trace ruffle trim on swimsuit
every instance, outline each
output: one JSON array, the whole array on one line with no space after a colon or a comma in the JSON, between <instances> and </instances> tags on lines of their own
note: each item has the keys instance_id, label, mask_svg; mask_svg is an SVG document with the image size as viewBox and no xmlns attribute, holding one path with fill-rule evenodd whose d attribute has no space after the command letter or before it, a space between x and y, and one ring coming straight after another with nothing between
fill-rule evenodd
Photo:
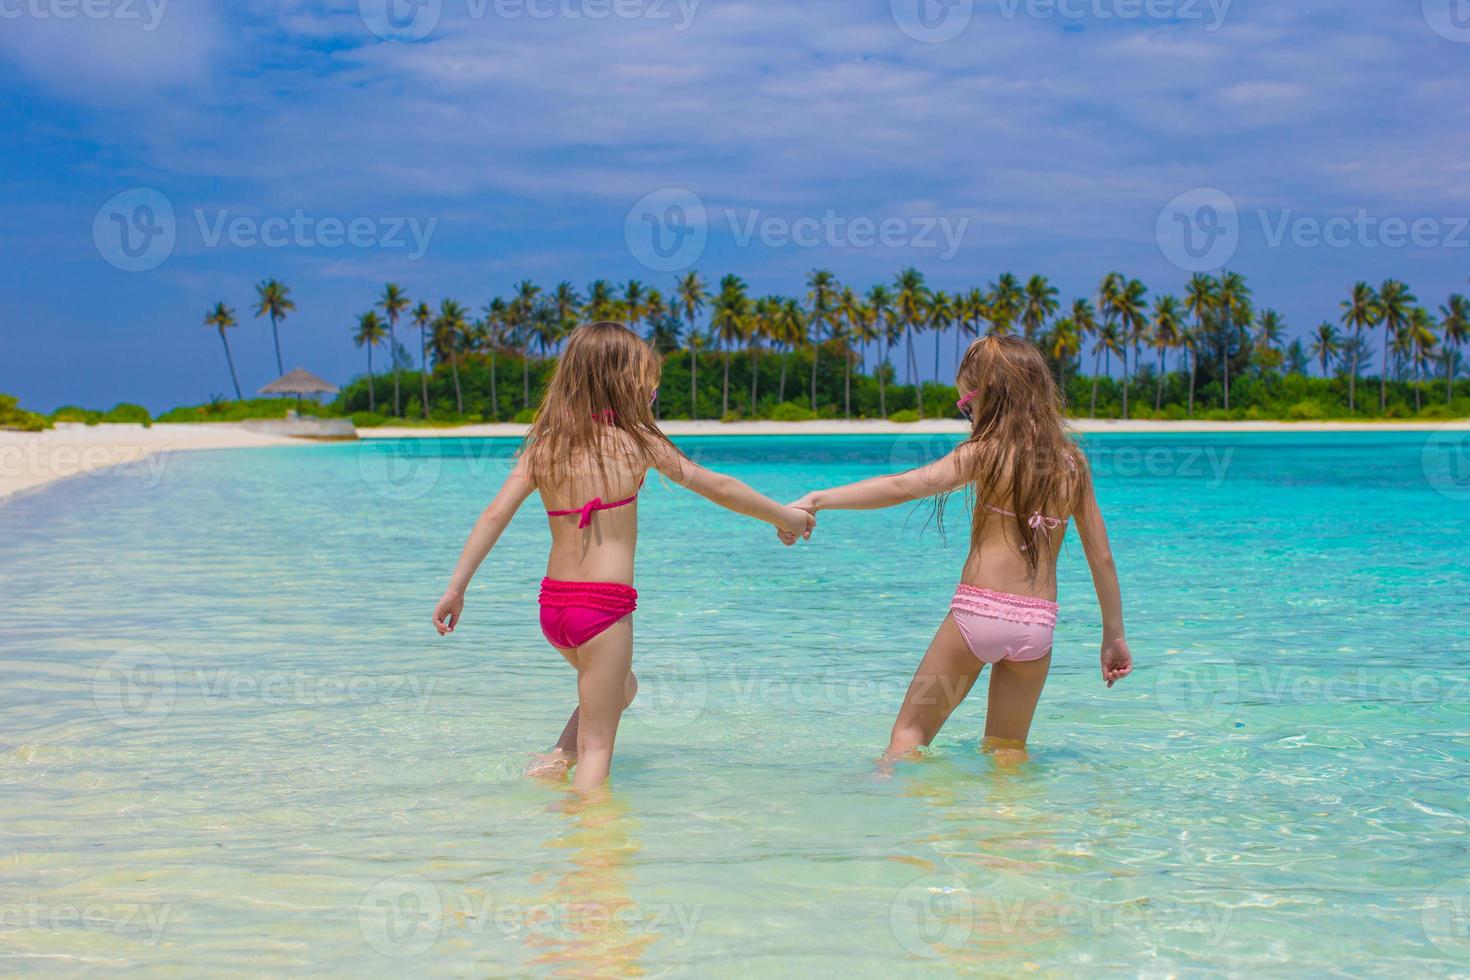
<instances>
[{"instance_id":1,"label":"ruffle trim on swimsuit","mask_svg":"<svg viewBox=\"0 0 1470 980\"><path fill-rule=\"evenodd\" d=\"M961 584L957 588L951 607L978 615L1026 625L1044 626L1054 628L1059 610L1058 603L1046 599L1009 594Z\"/></svg>"},{"instance_id":2,"label":"ruffle trim on swimsuit","mask_svg":"<svg viewBox=\"0 0 1470 980\"><path fill-rule=\"evenodd\" d=\"M630 613L637 609L638 592L633 587L617 583L567 582L543 578L539 600L542 606L557 608L575 607L596 609L611 612Z\"/></svg>"}]
</instances>

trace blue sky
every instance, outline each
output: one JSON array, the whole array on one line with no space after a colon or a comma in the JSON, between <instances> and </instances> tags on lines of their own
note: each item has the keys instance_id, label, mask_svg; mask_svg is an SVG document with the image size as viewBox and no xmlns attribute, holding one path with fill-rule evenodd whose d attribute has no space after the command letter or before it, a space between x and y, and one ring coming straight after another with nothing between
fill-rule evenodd
<instances>
[{"instance_id":1,"label":"blue sky","mask_svg":"<svg viewBox=\"0 0 1470 980\"><path fill-rule=\"evenodd\" d=\"M673 283L642 233L642 212L703 229L672 262L692 259L708 279L737 271L757 293L799 293L807 270L823 266L862 288L915 264L941 289L986 285L1003 272L1047 274L1070 301L1115 268L1162 292L1180 292L1191 263L1228 261L1299 335L1331 316L1355 279L1403 278L1434 308L1470 278L1470 4L1463 0L1233 0L804 0L800 3L717 0L251 0L0 0L0 163L4 176L0 387L38 410L136 400L156 410L228 391L223 354L201 317L219 299L238 309L242 324L231 336L243 386L253 390L276 375L267 324L250 316L254 282L273 275L292 285L298 310L282 327L285 358L340 382L364 369L351 327L389 279L433 303L449 295L476 309L520 279Z\"/></svg>"}]
</instances>

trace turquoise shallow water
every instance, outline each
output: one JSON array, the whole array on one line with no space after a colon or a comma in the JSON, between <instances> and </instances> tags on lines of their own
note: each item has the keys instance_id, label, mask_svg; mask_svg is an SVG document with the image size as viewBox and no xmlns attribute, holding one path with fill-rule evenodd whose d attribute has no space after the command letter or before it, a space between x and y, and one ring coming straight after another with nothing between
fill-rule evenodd
<instances>
[{"instance_id":1,"label":"turquoise shallow water","mask_svg":"<svg viewBox=\"0 0 1470 980\"><path fill-rule=\"evenodd\" d=\"M972 696L923 761L880 779L872 767L910 674L946 606L963 554L963 514L953 509L945 541L920 510L825 515L812 546L784 551L768 530L652 481L643 502L635 665L644 689L620 736L612 799L590 805L518 776L529 754L553 741L574 699L571 669L540 640L533 603L548 532L532 501L474 583L462 630L440 641L427 620L467 529L503 475L513 443L463 440L180 455L162 465L81 478L1 504L0 972L199 974L885 976L927 973L1080 975L1470 975L1470 601L1470 486L1456 456L1416 434L1092 438L1089 444L1122 575L1137 672L1112 692L1097 680L1098 615L1076 538L1063 559L1057 657L1033 732L1031 761L1007 770L977 751L985 699ZM949 445L945 438L788 438L687 440L690 453L779 497L916 463Z\"/></svg>"}]
</instances>

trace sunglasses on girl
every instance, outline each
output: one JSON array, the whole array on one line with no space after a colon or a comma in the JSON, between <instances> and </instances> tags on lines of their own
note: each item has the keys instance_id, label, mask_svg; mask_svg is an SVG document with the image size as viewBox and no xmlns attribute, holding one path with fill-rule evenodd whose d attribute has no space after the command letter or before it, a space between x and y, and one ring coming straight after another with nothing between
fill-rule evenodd
<instances>
[{"instance_id":1,"label":"sunglasses on girl","mask_svg":"<svg viewBox=\"0 0 1470 980\"><path fill-rule=\"evenodd\" d=\"M974 419L973 414L973 410L969 407L971 402L977 397L979 391L972 391L966 395L956 403L958 409L965 419L973 423Z\"/></svg>"}]
</instances>

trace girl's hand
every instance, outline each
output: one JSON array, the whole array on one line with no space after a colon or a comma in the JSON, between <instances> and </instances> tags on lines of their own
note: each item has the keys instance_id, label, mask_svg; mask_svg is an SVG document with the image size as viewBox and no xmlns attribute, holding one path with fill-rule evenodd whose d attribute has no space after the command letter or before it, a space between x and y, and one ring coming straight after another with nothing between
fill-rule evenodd
<instances>
[{"instance_id":1,"label":"girl's hand","mask_svg":"<svg viewBox=\"0 0 1470 980\"><path fill-rule=\"evenodd\" d=\"M464 603L464 597L462 593L447 591L439 601L435 608L433 616L433 623L440 636L451 634L460 621Z\"/></svg>"},{"instance_id":2,"label":"girl's hand","mask_svg":"<svg viewBox=\"0 0 1470 980\"><path fill-rule=\"evenodd\" d=\"M1101 666L1102 676L1108 688L1112 687L1114 683L1130 675L1133 665L1131 653L1125 638L1119 637L1112 640L1105 640L1101 649Z\"/></svg>"},{"instance_id":3,"label":"girl's hand","mask_svg":"<svg viewBox=\"0 0 1470 980\"><path fill-rule=\"evenodd\" d=\"M793 545L798 538L809 541L816 522L814 515L808 511L795 507L786 507L783 519L780 523L776 525L779 536L783 543L789 546Z\"/></svg>"}]
</instances>

